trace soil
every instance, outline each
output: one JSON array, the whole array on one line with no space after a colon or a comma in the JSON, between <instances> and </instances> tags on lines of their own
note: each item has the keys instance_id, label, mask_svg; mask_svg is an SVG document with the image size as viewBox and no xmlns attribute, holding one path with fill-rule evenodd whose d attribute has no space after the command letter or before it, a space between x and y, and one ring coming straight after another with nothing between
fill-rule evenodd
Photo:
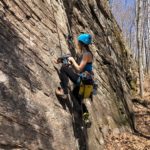
<instances>
[{"instance_id":1,"label":"soil","mask_svg":"<svg viewBox=\"0 0 150 150\"><path fill-rule=\"evenodd\" d=\"M132 99L133 105L133 110L135 115L134 124L135 122L135 127L137 131L137 133L134 133L126 132L115 135L110 135L106 140L106 145L105 150L150 150L150 77L147 76L145 79L144 86L144 98L141 99L138 95L134 98Z\"/></svg>"}]
</instances>

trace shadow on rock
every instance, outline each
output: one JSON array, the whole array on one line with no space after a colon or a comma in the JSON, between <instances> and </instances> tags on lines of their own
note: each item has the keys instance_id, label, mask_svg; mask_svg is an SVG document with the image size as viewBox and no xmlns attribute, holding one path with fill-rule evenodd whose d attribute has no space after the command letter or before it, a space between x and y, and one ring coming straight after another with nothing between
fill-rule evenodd
<instances>
[{"instance_id":1,"label":"shadow on rock","mask_svg":"<svg viewBox=\"0 0 150 150\"><path fill-rule=\"evenodd\" d=\"M19 44L26 44L19 36L11 23L3 18L0 18L0 69L2 73L8 77L8 83L4 83L1 79L0 82L0 115L3 119L1 121L0 128L0 132L2 136L0 138L0 148L9 148L9 149L22 147L28 149L28 148L32 149L32 147L39 149L53 149L51 143L53 139L52 132L46 119L42 113L42 109L40 105L39 107L30 100L25 98L27 97L24 92L22 83L19 81L21 80L25 81L27 87L31 92L35 92L36 88L40 86L40 85L36 78L27 67L24 60L23 53L18 47Z\"/></svg>"}]
</instances>

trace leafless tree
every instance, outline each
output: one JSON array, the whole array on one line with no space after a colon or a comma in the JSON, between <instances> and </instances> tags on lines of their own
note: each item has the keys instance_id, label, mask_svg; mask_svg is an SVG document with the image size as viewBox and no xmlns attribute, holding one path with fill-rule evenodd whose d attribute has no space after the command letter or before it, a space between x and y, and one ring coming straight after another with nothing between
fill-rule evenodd
<instances>
[{"instance_id":1,"label":"leafless tree","mask_svg":"<svg viewBox=\"0 0 150 150\"><path fill-rule=\"evenodd\" d=\"M150 74L150 0L136 0L136 7L135 5L131 6L132 5L127 5L127 0L111 0L110 2L112 11L118 23L123 31L126 41L131 49L135 60L136 60L139 65L139 73L140 89L140 93L141 97L143 97L144 89L143 84L144 78L144 74Z\"/></svg>"},{"instance_id":2,"label":"leafless tree","mask_svg":"<svg viewBox=\"0 0 150 150\"><path fill-rule=\"evenodd\" d=\"M144 94L143 79L144 81L143 68L143 55L144 57L143 53L144 55L143 50L143 17L142 4L142 0L136 0L136 15L137 31L137 43L138 55L139 69L139 73L140 89L140 95L142 98Z\"/></svg>"},{"instance_id":3,"label":"leafless tree","mask_svg":"<svg viewBox=\"0 0 150 150\"><path fill-rule=\"evenodd\" d=\"M136 40L135 36L136 38L135 31L135 5L127 5L127 0L111 0L110 3L112 11L115 17L123 32L127 43L128 43L129 47L133 50L134 53L135 50L136 41L135 38Z\"/></svg>"}]
</instances>

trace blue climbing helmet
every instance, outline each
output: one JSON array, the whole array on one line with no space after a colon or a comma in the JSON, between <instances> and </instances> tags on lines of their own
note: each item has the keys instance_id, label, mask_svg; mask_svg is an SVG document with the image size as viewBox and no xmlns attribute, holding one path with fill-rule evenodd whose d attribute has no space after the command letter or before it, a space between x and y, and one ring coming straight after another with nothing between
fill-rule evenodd
<instances>
[{"instance_id":1,"label":"blue climbing helmet","mask_svg":"<svg viewBox=\"0 0 150 150\"><path fill-rule=\"evenodd\" d=\"M77 39L79 39L77 40L85 44L86 45L88 45L92 43L92 36L89 34L87 34L83 33L85 34L80 34Z\"/></svg>"}]
</instances>

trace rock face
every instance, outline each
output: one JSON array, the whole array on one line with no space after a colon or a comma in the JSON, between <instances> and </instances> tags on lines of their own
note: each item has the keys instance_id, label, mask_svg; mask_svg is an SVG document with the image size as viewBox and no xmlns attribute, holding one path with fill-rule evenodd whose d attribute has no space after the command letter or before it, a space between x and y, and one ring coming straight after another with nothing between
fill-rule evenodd
<instances>
[{"instance_id":1,"label":"rock face","mask_svg":"<svg viewBox=\"0 0 150 150\"><path fill-rule=\"evenodd\" d=\"M121 32L114 19L109 9L107 0L43 0L0 0L0 148L5 149L18 149L71 150L81 149L98 150L103 149L105 143L105 139L110 132L118 133L132 128L132 124L129 111L130 87L131 76L130 73L130 63L127 50L123 42ZM66 38L68 34L72 33L74 43L77 35L81 32L87 32L92 34L94 39L91 49L94 55L94 69L95 75L99 83L98 95L93 97L93 101L86 100L86 104L92 121L92 125L90 129L81 130L81 121L76 108L80 106L70 96L70 101L62 101L57 98L54 91L59 82L59 78L55 67L53 66L52 59L59 56L63 53L71 52L74 56L76 45L71 46Z\"/></svg>"}]
</instances>

